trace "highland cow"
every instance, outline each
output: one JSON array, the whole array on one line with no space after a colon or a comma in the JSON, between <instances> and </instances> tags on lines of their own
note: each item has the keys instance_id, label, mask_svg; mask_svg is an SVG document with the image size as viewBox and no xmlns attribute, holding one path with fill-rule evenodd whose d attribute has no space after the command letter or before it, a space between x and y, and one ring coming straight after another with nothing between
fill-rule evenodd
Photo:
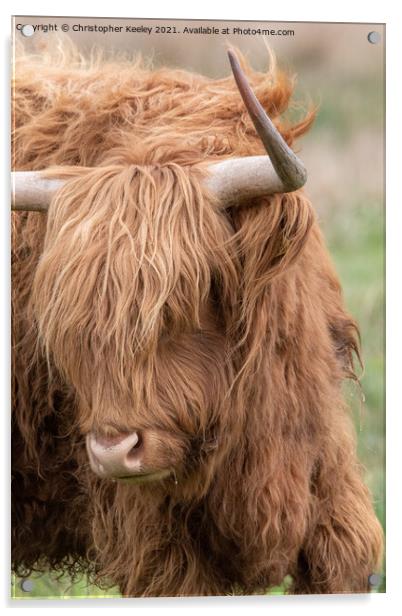
<instances>
[{"instance_id":1,"label":"highland cow","mask_svg":"<svg viewBox=\"0 0 402 616\"><path fill-rule=\"evenodd\" d=\"M339 282L329 259L312 208L301 188L306 172L290 146L312 124L313 112L291 127L280 122L292 95L292 81L272 64L268 73L257 73L235 52L229 52L234 76L216 80L174 69L149 69L140 61L86 61L72 53L66 58L21 56L14 85L13 164L15 171L13 227L13 567L24 576L33 570L86 571L99 586L117 585L125 596L170 596L262 593L291 576L290 593L368 592L370 575L381 567L382 535L357 459L353 425L340 390L344 378L354 377L353 356L359 357L358 329L344 307Z\"/></svg>"}]
</instances>

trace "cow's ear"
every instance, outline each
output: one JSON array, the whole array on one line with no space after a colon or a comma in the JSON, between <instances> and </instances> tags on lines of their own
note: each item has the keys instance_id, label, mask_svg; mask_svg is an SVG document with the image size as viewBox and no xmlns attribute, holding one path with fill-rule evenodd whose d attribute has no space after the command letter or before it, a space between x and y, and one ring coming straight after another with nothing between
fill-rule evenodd
<instances>
[{"instance_id":1,"label":"cow's ear","mask_svg":"<svg viewBox=\"0 0 402 616\"><path fill-rule=\"evenodd\" d=\"M232 208L228 213L235 231L234 240L237 244L243 268L243 276L248 285L254 285L255 291L264 286L274 278L280 275L296 262L308 239L310 230L314 221L314 213L311 205L307 198L299 192L284 194L279 194L264 198L246 207Z\"/></svg>"},{"instance_id":2,"label":"cow's ear","mask_svg":"<svg viewBox=\"0 0 402 616\"><path fill-rule=\"evenodd\" d=\"M363 372L363 362L360 350L360 333L356 321L341 308L332 315L329 326L331 337L332 338L336 354L339 360L343 378L349 378L357 382L361 381L358 372Z\"/></svg>"},{"instance_id":3,"label":"cow's ear","mask_svg":"<svg viewBox=\"0 0 402 616\"><path fill-rule=\"evenodd\" d=\"M357 323L351 315L346 310L341 287L338 277L330 260L327 254L325 257L325 269L322 262L320 276L322 292L320 300L322 304L327 323L330 336L340 370L340 374L341 378L349 378L358 382L364 367L361 352L361 342L359 329Z\"/></svg>"}]
</instances>

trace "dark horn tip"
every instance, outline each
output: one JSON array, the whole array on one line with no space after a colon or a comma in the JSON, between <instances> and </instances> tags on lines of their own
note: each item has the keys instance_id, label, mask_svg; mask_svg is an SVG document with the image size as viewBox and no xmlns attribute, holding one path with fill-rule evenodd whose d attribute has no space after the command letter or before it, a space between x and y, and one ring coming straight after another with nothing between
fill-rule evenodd
<instances>
[{"instance_id":1,"label":"dark horn tip","mask_svg":"<svg viewBox=\"0 0 402 616\"><path fill-rule=\"evenodd\" d=\"M232 70L233 72L240 69L241 70L240 66L239 61L236 54L235 53L232 49L229 49L227 52Z\"/></svg>"},{"instance_id":2,"label":"dark horn tip","mask_svg":"<svg viewBox=\"0 0 402 616\"><path fill-rule=\"evenodd\" d=\"M233 50L232 49L228 49L227 53L230 61L233 61L231 60L236 59L236 56Z\"/></svg>"}]
</instances>

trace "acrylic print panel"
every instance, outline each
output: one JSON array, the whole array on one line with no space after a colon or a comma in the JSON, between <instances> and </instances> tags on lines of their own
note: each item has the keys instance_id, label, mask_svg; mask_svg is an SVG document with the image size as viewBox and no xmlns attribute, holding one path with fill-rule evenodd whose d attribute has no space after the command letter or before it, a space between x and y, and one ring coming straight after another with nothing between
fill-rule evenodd
<instances>
[{"instance_id":1,"label":"acrylic print panel","mask_svg":"<svg viewBox=\"0 0 402 616\"><path fill-rule=\"evenodd\" d=\"M385 27L380 24L351 24L17 17L13 18L13 302L13 598L25 598L385 592L383 540L385 502L384 317L384 75Z\"/></svg>"}]
</instances>

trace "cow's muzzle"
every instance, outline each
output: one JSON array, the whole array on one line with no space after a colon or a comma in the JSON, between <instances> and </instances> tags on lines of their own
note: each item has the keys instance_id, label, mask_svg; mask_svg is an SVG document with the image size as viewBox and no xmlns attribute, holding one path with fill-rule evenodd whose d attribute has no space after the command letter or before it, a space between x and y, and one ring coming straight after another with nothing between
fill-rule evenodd
<instances>
[{"instance_id":1,"label":"cow's muzzle","mask_svg":"<svg viewBox=\"0 0 402 616\"><path fill-rule=\"evenodd\" d=\"M122 481L128 483L140 483L162 479L171 473L171 469L154 469L150 468L144 463L145 457L145 449L144 436L139 432L124 433L113 436L103 436L93 433L89 433L86 438L86 443L90 464L93 471L101 478L108 478Z\"/></svg>"}]
</instances>

